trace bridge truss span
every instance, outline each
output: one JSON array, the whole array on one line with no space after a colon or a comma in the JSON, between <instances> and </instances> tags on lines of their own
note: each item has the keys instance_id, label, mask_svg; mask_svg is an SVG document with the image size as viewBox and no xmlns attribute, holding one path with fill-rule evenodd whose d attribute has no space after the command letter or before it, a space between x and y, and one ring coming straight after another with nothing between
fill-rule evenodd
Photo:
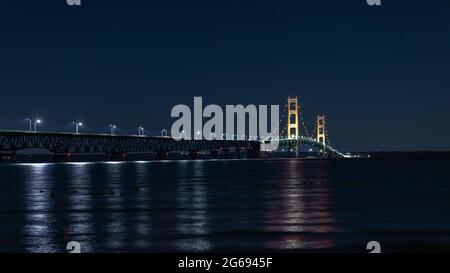
<instances>
[{"instance_id":1,"label":"bridge truss span","mask_svg":"<svg viewBox=\"0 0 450 273\"><path fill-rule=\"evenodd\" d=\"M109 135L97 135L81 134L32 132L12 131L4 131L0 133L0 152L14 152L25 149L34 149L38 148L47 150L54 153L107 153L111 154L116 153L177 152L192 152L228 150L260 150L260 142L254 141L228 140L178 140L168 137L127 136Z\"/></svg>"}]
</instances>

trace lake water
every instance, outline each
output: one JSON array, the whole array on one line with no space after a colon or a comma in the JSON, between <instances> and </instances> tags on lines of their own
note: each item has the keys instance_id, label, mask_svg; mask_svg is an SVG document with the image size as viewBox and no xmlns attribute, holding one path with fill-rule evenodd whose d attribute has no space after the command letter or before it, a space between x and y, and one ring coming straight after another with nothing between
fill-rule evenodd
<instances>
[{"instance_id":1,"label":"lake water","mask_svg":"<svg viewBox=\"0 0 450 273\"><path fill-rule=\"evenodd\" d=\"M383 252L450 251L450 160L319 160L274 159L270 160L222 160L76 163L44 164L0 164L0 252L65 252L68 241L79 241L83 252L228 252L265 251L286 252L367 252L366 245L369 241L379 241Z\"/></svg>"}]
</instances>

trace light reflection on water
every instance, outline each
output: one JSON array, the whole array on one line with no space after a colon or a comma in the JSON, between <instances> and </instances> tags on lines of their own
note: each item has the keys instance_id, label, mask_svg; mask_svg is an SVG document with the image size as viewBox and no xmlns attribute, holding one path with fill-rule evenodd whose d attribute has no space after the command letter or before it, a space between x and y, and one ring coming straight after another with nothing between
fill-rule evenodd
<instances>
[{"instance_id":1,"label":"light reflection on water","mask_svg":"<svg viewBox=\"0 0 450 273\"><path fill-rule=\"evenodd\" d=\"M94 222L93 215L90 211L92 206L92 189L90 173L90 168L94 165L87 163L73 163L71 167L67 169L69 174L68 188L69 192L67 208L68 213L67 226L64 231L67 241L77 241L81 243L82 247L82 251L89 252L93 251L92 245L93 223Z\"/></svg>"},{"instance_id":2,"label":"light reflection on water","mask_svg":"<svg viewBox=\"0 0 450 273\"><path fill-rule=\"evenodd\" d=\"M208 210L208 188L207 190L208 182L205 178L205 161L194 161L190 164L181 164L179 173L179 190L177 190L177 211L184 212L176 214L176 231L180 238L176 242L176 249L180 251L189 252L207 251L211 249L211 243L207 237L210 233L209 227ZM190 166L193 169L189 170Z\"/></svg>"},{"instance_id":3,"label":"light reflection on water","mask_svg":"<svg viewBox=\"0 0 450 273\"><path fill-rule=\"evenodd\" d=\"M148 185L147 177L149 176L148 169L146 166L145 162L138 162L135 166L136 179L135 180L136 185L134 190L138 193L135 197L131 198L131 207L139 210L134 212L133 211L132 226L133 230L132 231L136 238L133 242L133 248L142 250L151 249L151 240L149 236L151 233L151 226L150 224L152 220L150 213L146 213L145 210L148 205L147 205L151 200L149 199L151 195L151 189Z\"/></svg>"},{"instance_id":4,"label":"light reflection on water","mask_svg":"<svg viewBox=\"0 0 450 273\"><path fill-rule=\"evenodd\" d=\"M122 248L125 240L125 227L126 223L125 222L127 216L124 206L124 199L119 195L123 192L123 188L133 183L125 170L125 165L121 162L110 162L106 164L106 177L109 178L103 186L107 190L104 194L104 205L107 210L107 214L106 221L103 226L106 238L104 247L113 251L117 251ZM125 183L121 183L122 179Z\"/></svg>"},{"instance_id":5,"label":"light reflection on water","mask_svg":"<svg viewBox=\"0 0 450 273\"><path fill-rule=\"evenodd\" d=\"M53 167L48 164L33 164L29 166L27 174L26 182L24 191L26 211L25 218L26 224L23 228L23 234L27 241L25 242L26 246L25 251L30 252L55 252L56 250L54 245L53 238L55 232L54 227L54 215L50 213L53 209L53 194L47 190L51 187L51 183L55 181L51 177L51 172L49 169Z\"/></svg>"},{"instance_id":6,"label":"light reflection on water","mask_svg":"<svg viewBox=\"0 0 450 273\"><path fill-rule=\"evenodd\" d=\"M244 160L206 161L72 163L64 164L32 164L0 165L0 252L64 252L68 241L80 241L83 252L178 252L233 251L341 251L348 248L364 251L366 241L383 238L387 240L397 234L430 230L430 233L413 236L417 243L448 242L450 231L436 207L448 212L449 175L441 165L427 166L426 173L433 173L426 186L422 186L420 168L411 164L423 166L423 162L403 164L381 163L374 164L354 161ZM431 234L437 230L440 235L438 240ZM420 198L424 192L430 199ZM419 209L411 211L414 206Z\"/></svg>"},{"instance_id":7,"label":"light reflection on water","mask_svg":"<svg viewBox=\"0 0 450 273\"><path fill-rule=\"evenodd\" d=\"M279 191L280 196L270 203L268 209L270 213L268 218L266 230L269 232L280 232L284 235L274 241L269 241L266 245L270 248L279 248L288 250L293 249L300 249L329 248L333 246L333 241L324 237L318 239L311 236L305 236L305 234L314 234L327 230L331 231L333 229L331 215L328 210L328 204L320 205L321 201L327 198L327 191L318 191L315 187L309 188L303 187L309 180L305 179L305 168L298 168L297 161L287 161L286 166L285 173L288 174ZM315 176L318 179L326 179L326 169L321 168ZM312 181L315 185L318 181Z\"/></svg>"}]
</instances>

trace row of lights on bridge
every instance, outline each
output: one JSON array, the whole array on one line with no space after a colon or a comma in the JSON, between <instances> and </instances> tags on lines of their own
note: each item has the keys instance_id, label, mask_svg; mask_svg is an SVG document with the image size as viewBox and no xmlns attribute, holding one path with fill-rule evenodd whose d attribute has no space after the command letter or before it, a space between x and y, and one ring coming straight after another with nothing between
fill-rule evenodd
<instances>
[{"instance_id":1,"label":"row of lights on bridge","mask_svg":"<svg viewBox=\"0 0 450 273\"><path fill-rule=\"evenodd\" d=\"M29 118L27 118L24 120L29 122L29 131L32 132L37 132L37 125L42 123L42 119L37 119L33 120ZM76 135L77 134L79 134L79 128L83 126L83 122L71 122L74 126ZM116 130L118 126L114 124L110 124L109 126L111 135L115 135L116 134ZM144 127L140 126L138 128L138 135L141 136L145 136L145 131ZM161 136L168 136L168 131L164 128L161 132ZM182 138L186 137L184 129L180 134L180 138ZM211 134L211 139L216 139L216 138L215 134ZM256 140L257 138L250 137L247 139L252 140ZM226 138L226 134L221 135L224 139ZM201 133L199 130L197 134L198 137ZM233 138L237 138L237 136L233 134ZM34 125L34 131L33 128L33 123Z\"/></svg>"},{"instance_id":2,"label":"row of lights on bridge","mask_svg":"<svg viewBox=\"0 0 450 273\"><path fill-rule=\"evenodd\" d=\"M26 118L25 121L29 122L29 131L32 132L37 132L38 126L38 125L42 123L42 119L37 119L33 120L29 118ZM77 134L79 134L80 127L84 126L82 122L72 122L73 126L74 125L76 135ZM113 124L109 125L111 135L115 135L116 134L116 130L118 126ZM140 126L138 128L138 135L141 136L145 136L145 131L144 127ZM164 129L161 132L161 136L167 136L167 131L168 130Z\"/></svg>"},{"instance_id":3,"label":"row of lights on bridge","mask_svg":"<svg viewBox=\"0 0 450 273\"><path fill-rule=\"evenodd\" d=\"M37 119L33 120L29 118L24 119L29 122L29 131L32 132L32 131L37 132L37 125L42 123L42 119ZM83 126L83 122L71 122L74 126L76 135L77 134L79 134L79 128ZM111 135L115 135L116 134L116 130L118 126L114 124L110 124L109 126ZM144 127L140 126L138 128L138 135L141 136L145 136L145 131ZM168 135L168 131L164 128L161 132L161 136L163 136L163 137ZM180 138L182 138L186 137L184 129L180 134ZM216 138L215 134L211 134L210 138L212 139L216 139ZM196 133L198 138L199 137L201 133L200 131ZM255 140L258 138L254 138L250 136L248 139L250 140L254 139ZM224 139L226 138L226 134L221 135ZM237 138L237 136L233 134L233 138ZM34 123L34 130L32 130L33 125ZM245 138L246 140L246 136L242 136Z\"/></svg>"}]
</instances>

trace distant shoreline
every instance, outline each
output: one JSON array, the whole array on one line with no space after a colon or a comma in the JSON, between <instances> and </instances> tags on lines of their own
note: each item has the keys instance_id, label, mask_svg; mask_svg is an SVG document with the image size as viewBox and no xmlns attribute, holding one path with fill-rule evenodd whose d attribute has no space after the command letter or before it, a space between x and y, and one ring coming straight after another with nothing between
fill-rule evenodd
<instances>
[{"instance_id":1,"label":"distant shoreline","mask_svg":"<svg viewBox=\"0 0 450 273\"><path fill-rule=\"evenodd\" d=\"M346 159L326 158L314 158L318 154L308 153L301 153L298 159L301 160L450 160L450 152L416 152L413 151L409 152L350 152L354 155L360 155L359 158ZM39 154L35 155L23 154L19 154L15 163L50 163L54 162L50 154ZM71 158L72 159L66 162L96 162L111 161L107 155L99 154L92 154L88 155L84 154L73 154ZM124 161L132 162L135 161L159 161L154 155L148 154L129 154ZM295 154L277 153L272 153L266 159L291 159L295 158ZM173 154L167 160L190 160L189 156ZM204 154L198 160L205 160L212 159L208 154ZM231 155L229 159L237 159L236 155ZM8 160L3 160L3 163L12 163ZM63 159L56 162L65 162ZM219 160L225 158L219 157Z\"/></svg>"},{"instance_id":2,"label":"distant shoreline","mask_svg":"<svg viewBox=\"0 0 450 273\"><path fill-rule=\"evenodd\" d=\"M434 151L401 151L403 152L394 151L388 152L384 151L382 152L356 152L351 154L358 154L363 155L370 156L370 158L379 159L450 159L450 151L444 151L440 152Z\"/></svg>"}]
</instances>

